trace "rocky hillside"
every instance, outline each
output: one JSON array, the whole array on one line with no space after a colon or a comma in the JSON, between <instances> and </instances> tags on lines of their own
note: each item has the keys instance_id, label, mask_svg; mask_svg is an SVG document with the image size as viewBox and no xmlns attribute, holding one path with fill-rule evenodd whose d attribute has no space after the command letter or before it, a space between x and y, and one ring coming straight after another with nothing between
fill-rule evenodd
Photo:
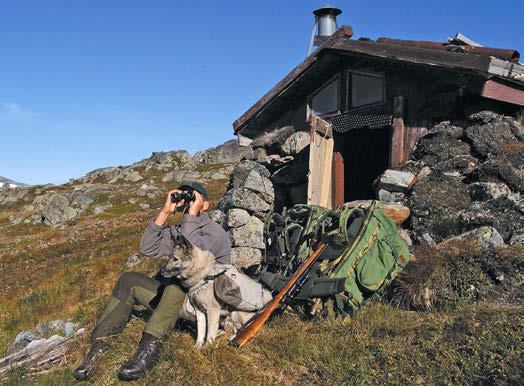
<instances>
[{"instance_id":1,"label":"rocky hillside","mask_svg":"<svg viewBox=\"0 0 524 386\"><path fill-rule=\"evenodd\" d=\"M26 281L41 276L43 266L47 269L51 265L61 266L60 258L47 260L43 257L46 253L62 257L59 250L53 250L52 245L70 237L67 243L73 246L77 243L96 241L86 239L86 235L97 228L106 226L114 230L118 217L135 214L139 217L151 217L163 203L165 193L185 180L199 180L209 187L212 200L218 200L234 166L248 149L239 147L234 140L214 148L200 152L192 156L186 151L177 151L153 153L151 157L128 166L112 167L95 170L78 179L72 179L68 184L24 187L12 189L8 188L0 189L0 251L2 255L0 275L0 293L4 294L25 284L19 280L26 274ZM23 271L18 268L26 265L27 269ZM16 248L23 244L25 248Z\"/></svg>"}]
</instances>

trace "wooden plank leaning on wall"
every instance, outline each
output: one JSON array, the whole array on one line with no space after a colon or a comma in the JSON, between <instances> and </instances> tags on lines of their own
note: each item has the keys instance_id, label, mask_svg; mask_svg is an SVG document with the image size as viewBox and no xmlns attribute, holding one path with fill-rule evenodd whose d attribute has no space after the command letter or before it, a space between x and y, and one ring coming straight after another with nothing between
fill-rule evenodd
<instances>
[{"instance_id":1,"label":"wooden plank leaning on wall","mask_svg":"<svg viewBox=\"0 0 524 386\"><path fill-rule=\"evenodd\" d=\"M395 96L394 99L394 104L392 126L391 153L390 151L390 167L397 167L402 164L404 157L404 146L405 148L404 139L406 135L404 123L405 99L403 96Z\"/></svg>"},{"instance_id":2,"label":"wooden plank leaning on wall","mask_svg":"<svg viewBox=\"0 0 524 386\"><path fill-rule=\"evenodd\" d=\"M332 179L333 149L334 145L332 125L319 117L313 116L310 121L311 127L311 139L309 163L308 188L307 203L311 205L319 205L331 209L333 206L333 183Z\"/></svg>"}]
</instances>

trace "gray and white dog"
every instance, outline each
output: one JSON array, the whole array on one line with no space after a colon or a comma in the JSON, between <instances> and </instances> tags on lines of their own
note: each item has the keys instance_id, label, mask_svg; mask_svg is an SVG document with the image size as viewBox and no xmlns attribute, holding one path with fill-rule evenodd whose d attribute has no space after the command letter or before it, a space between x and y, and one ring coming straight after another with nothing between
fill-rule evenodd
<instances>
[{"instance_id":1,"label":"gray and white dog","mask_svg":"<svg viewBox=\"0 0 524 386\"><path fill-rule=\"evenodd\" d=\"M197 322L197 337L196 346L200 348L205 344L209 344L214 341L218 333L222 315L223 328L231 329L235 332L253 316L255 312L240 311L229 304L225 304L216 296L214 285L214 277L228 265L216 263L214 255L209 251L205 251L191 244L186 240L182 240L174 249L170 258L161 270L163 277L175 277L188 292L183 304L180 315L184 319ZM272 299L271 293L264 289L262 295L264 306Z\"/></svg>"}]
</instances>

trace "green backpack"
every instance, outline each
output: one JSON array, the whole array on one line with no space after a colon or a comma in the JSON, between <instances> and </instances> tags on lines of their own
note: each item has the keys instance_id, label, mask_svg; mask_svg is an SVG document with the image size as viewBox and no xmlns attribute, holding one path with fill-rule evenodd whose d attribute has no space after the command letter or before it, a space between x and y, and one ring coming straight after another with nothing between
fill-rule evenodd
<instances>
[{"instance_id":1,"label":"green backpack","mask_svg":"<svg viewBox=\"0 0 524 386\"><path fill-rule=\"evenodd\" d=\"M393 221L373 203L367 208L342 206L336 210L330 210L317 206L299 204L281 214L273 214L266 224L266 255L257 275L259 280L271 289L277 291L283 287L289 278L312 251L313 247L320 241L327 243L327 248L322 253L306 278L289 298L293 300L293 305L300 310L310 314L335 312L344 315L352 313L374 294L386 287L410 261L412 256L406 243L399 235Z\"/></svg>"}]
</instances>

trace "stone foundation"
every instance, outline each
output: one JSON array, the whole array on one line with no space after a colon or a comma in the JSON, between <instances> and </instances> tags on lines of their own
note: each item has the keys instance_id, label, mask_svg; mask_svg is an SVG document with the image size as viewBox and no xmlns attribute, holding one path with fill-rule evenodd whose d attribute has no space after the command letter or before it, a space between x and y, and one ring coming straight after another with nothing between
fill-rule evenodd
<instances>
[{"instance_id":1,"label":"stone foundation","mask_svg":"<svg viewBox=\"0 0 524 386\"><path fill-rule=\"evenodd\" d=\"M218 210L214 211L213 218L219 222L229 232L232 244L232 263L241 268L246 268L259 264L264 252L264 223L271 211L279 212L284 207L290 207L297 203L305 203L307 196L307 183L310 134L302 131L296 131L291 125L263 134L250 143L251 151L237 164L232 172L227 192L220 202Z\"/></svg>"}]
</instances>

